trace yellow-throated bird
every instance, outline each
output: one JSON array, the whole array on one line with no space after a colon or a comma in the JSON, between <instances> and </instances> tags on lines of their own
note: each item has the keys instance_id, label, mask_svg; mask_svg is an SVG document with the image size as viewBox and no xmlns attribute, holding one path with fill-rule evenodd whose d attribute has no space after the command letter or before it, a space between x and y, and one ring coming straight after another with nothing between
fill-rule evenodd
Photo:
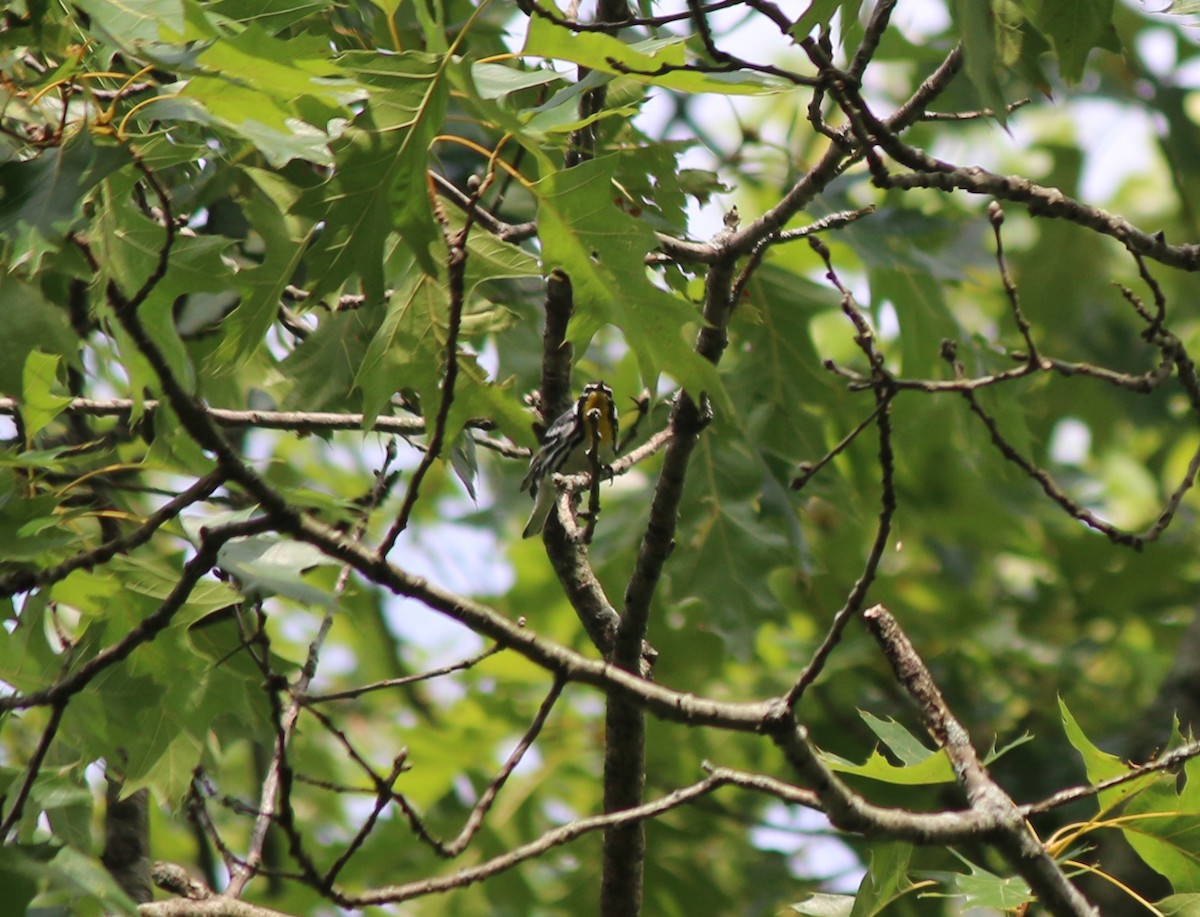
<instances>
[{"instance_id":1,"label":"yellow-throated bird","mask_svg":"<svg viewBox=\"0 0 1200 917\"><path fill-rule=\"evenodd\" d=\"M528 538L541 532L557 497L552 475L578 473L591 467L588 453L594 443L598 446L600 466L608 465L616 453L619 426L613 391L603 381L587 383L574 405L554 420L547 430L541 447L531 460L530 467L521 484L521 491L530 490L536 504L523 531L523 537Z\"/></svg>"}]
</instances>

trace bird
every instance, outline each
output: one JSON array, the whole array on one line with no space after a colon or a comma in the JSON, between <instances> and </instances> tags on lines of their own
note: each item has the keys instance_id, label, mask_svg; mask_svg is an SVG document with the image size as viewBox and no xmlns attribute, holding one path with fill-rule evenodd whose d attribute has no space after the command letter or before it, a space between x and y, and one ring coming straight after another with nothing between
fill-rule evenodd
<instances>
[{"instance_id":1,"label":"bird","mask_svg":"<svg viewBox=\"0 0 1200 917\"><path fill-rule=\"evenodd\" d=\"M595 444L598 450L596 458L601 466L606 466L616 454L618 439L619 423L612 389L601 380L586 384L574 405L556 418L546 431L541 447L531 459L530 466L521 483L521 491L529 490L536 503L522 534L522 538L529 538L541 532L554 505L556 494L553 478L554 473L571 474L586 470L591 466L590 452Z\"/></svg>"}]
</instances>

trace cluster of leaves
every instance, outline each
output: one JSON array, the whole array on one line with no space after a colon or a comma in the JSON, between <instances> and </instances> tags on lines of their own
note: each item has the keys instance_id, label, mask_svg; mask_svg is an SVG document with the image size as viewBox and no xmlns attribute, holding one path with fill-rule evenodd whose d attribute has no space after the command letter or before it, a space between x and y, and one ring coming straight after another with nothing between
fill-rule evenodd
<instances>
[{"instance_id":1,"label":"cluster of leaves","mask_svg":"<svg viewBox=\"0 0 1200 917\"><path fill-rule=\"evenodd\" d=\"M1111 827L1157 875L1123 876L1152 914L1194 909L1198 767L1171 717L1189 669L1174 655L1193 617L1197 386L1191 358L1200 326L1183 304L1195 259L1192 193L1200 183L1187 88L1137 56L1142 37L1167 38L1180 62L1196 53L1174 21L1113 4L951 0L944 21L918 37L889 22L895 3L818 0L793 13L753 0L737 10L780 43L777 59L742 59L724 50L720 3L615 23L573 23L549 3L367 0L83 0L69 7L17 1L0 13L0 408L7 416L0 462L0 880L9 910L137 911L130 886L115 879L109 800L148 795L153 858L186 864L207 884L290 913L414 900L412 913L437 912L452 889L457 913L589 913L617 858L596 829L647 824L646 909L862 914L1021 908L1038 892L988 840L915 846L910 832L846 823L787 747L760 698L787 698L827 770L872 805L932 813L962 809L959 760L912 737L910 697L855 616L874 602L890 606L975 743L1005 745L985 762L1064 870L1118 871L1094 837ZM553 522L545 543L517 538L528 502L517 486L536 437L525 393L544 389L561 360L577 382L606 378L638 432L586 545ZM1080 79L1107 115L1153 104L1165 126L1156 151L1172 168L1117 178L1107 205L1157 236L1075 200L1093 163L1045 94L1079 101ZM640 774L651 809L623 820L611 800L617 705L611 697L648 709ZM857 835L800 837L780 852L748 839L783 818L784 802L822 809ZM588 574L595 595L626 596L614 649L571 587ZM653 683L594 663L597 650L636 673L618 646L623 631L654 646ZM568 277L573 316L562 340L543 341L550 277ZM855 895L834 894L822 864L847 849L865 874ZM714 238L695 239L714 194L729 215ZM1132 760L1180 747L1138 775L1086 737ZM736 103L742 135L702 105L717 97ZM675 104L668 124L652 129L641 111L663 98ZM664 534L645 522L651 493L677 527ZM648 632L625 625L647 579ZM971 172L949 161L965 148L999 167ZM876 122L859 89L900 121ZM927 78L937 87L900 118Z\"/></svg>"}]
</instances>

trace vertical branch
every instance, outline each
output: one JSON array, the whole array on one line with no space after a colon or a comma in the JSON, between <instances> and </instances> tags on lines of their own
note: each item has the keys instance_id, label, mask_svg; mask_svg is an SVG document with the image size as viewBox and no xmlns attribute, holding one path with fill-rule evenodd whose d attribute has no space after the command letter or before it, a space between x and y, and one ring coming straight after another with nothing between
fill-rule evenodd
<instances>
[{"instance_id":1,"label":"vertical branch","mask_svg":"<svg viewBox=\"0 0 1200 917\"><path fill-rule=\"evenodd\" d=\"M872 59L887 28L897 0L880 0L873 10L864 31L864 36L848 69L848 73L855 81L860 80L868 64Z\"/></svg>"},{"instance_id":2,"label":"vertical branch","mask_svg":"<svg viewBox=\"0 0 1200 917\"><path fill-rule=\"evenodd\" d=\"M614 662L632 671L646 633L650 602L673 544L679 503L690 457L709 418L709 410L702 392L695 395L682 390L677 398L670 419L671 437L652 501L648 526L640 546L637 561L625 593L625 602ZM727 254L711 266L705 281L704 324L697 336L695 351L714 365L718 363L728 342L727 327L733 304L734 258ZM736 229L737 219L736 209L725 216L726 227L713 242L718 246Z\"/></svg>"},{"instance_id":3,"label":"vertical branch","mask_svg":"<svg viewBox=\"0 0 1200 917\"><path fill-rule=\"evenodd\" d=\"M642 803L645 787L645 717L639 704L611 693L606 704L604 776L604 812L612 813L634 808ZM643 899L643 880L646 849L644 825L639 821L613 825L604 832L600 906L601 917L632 917L640 913Z\"/></svg>"},{"instance_id":4,"label":"vertical branch","mask_svg":"<svg viewBox=\"0 0 1200 917\"><path fill-rule=\"evenodd\" d=\"M669 421L672 434L651 504L650 517L624 598L624 604L611 659L615 666L638 673L648 626L650 603L673 545L679 506L689 462L710 414L704 393L679 392ZM611 693L607 701L604 788L605 812L611 813L641 805L645 786L645 715L639 705L627 697ZM605 917L639 914L641 906L646 834L641 821L613 826L605 832L600 913ZM697 339L696 352L716 365L726 346L734 273L734 256L726 254L710 267L706 280L704 323ZM719 247L736 228L736 209L726 215L726 227L713 242Z\"/></svg>"},{"instance_id":5,"label":"vertical branch","mask_svg":"<svg viewBox=\"0 0 1200 917\"><path fill-rule=\"evenodd\" d=\"M1002 227L1005 216L1004 211L995 200L988 205L988 219L992 226L996 245L996 256L998 272L1012 311L1016 325L1026 344L1026 361L1032 366L1037 366L1041 363L1031 331L1031 325L1022 310L1018 291L1011 275L1003 243Z\"/></svg>"},{"instance_id":6,"label":"vertical branch","mask_svg":"<svg viewBox=\"0 0 1200 917\"><path fill-rule=\"evenodd\" d=\"M110 770L106 774L105 848L100 860L126 894L136 903L145 903L152 899L150 868L149 829L149 790L140 789L122 799L120 794L124 781Z\"/></svg>"},{"instance_id":7,"label":"vertical branch","mask_svg":"<svg viewBox=\"0 0 1200 917\"><path fill-rule=\"evenodd\" d=\"M540 410L544 427L569 406L571 399L571 371L574 357L573 346L567 341L566 332L574 311L573 288L569 277L562 269L554 268L546 279L545 307L546 315L543 336L543 352L540 395Z\"/></svg>"},{"instance_id":8,"label":"vertical branch","mask_svg":"<svg viewBox=\"0 0 1200 917\"><path fill-rule=\"evenodd\" d=\"M594 157L597 137L596 116L602 111L606 98L606 85L602 84L584 93L579 105L579 118L588 122L571 133L564 162L567 168L577 165ZM620 23L629 18L629 11L625 0L599 0L595 19L600 23ZM577 72L578 81L583 81L591 71L581 65Z\"/></svg>"},{"instance_id":9,"label":"vertical branch","mask_svg":"<svg viewBox=\"0 0 1200 917\"><path fill-rule=\"evenodd\" d=\"M315 638L310 644L305 664L290 693L286 679L271 668L269 639L262 625L262 614L260 609L260 626L248 644L253 651L251 657L263 676L263 687L271 707L274 738L271 757L260 789L260 801L245 858L235 864L226 893L231 899L240 897L249 881L257 875L263 864L271 827L278 823L291 842L291 855L300 863L306 878L315 883L319 880L315 867L300 848L294 826L295 816L289 799L294 776L287 754L287 750L295 731L302 705L301 699L315 675L320 650L332 624L332 614L326 614ZM285 691L291 695L286 706L280 698Z\"/></svg>"},{"instance_id":10,"label":"vertical branch","mask_svg":"<svg viewBox=\"0 0 1200 917\"><path fill-rule=\"evenodd\" d=\"M925 726L940 748L944 749L972 809L994 819L996 825L989 838L1009 863L1028 883L1049 913L1095 917L1099 913L1069 880L1044 847L1012 799L992 778L972 745L968 732L950 709L920 656L895 619L885 607L877 605L864 612L864 622L891 665L897 680L917 706Z\"/></svg>"},{"instance_id":11,"label":"vertical branch","mask_svg":"<svg viewBox=\"0 0 1200 917\"><path fill-rule=\"evenodd\" d=\"M550 511L543 534L547 555L569 601L594 646L606 656L611 652L619 617L604 591L591 566L586 546L581 540L570 537L561 524L558 511ZM543 352L539 409L543 428L571 404L571 373L574 349L565 337L574 309L573 291L569 276L557 267L547 276L545 303L546 316L543 334ZM548 479L542 485L553 487L553 481Z\"/></svg>"},{"instance_id":12,"label":"vertical branch","mask_svg":"<svg viewBox=\"0 0 1200 917\"><path fill-rule=\"evenodd\" d=\"M440 458L444 445L449 415L453 404L458 373L457 351L465 298L465 273L467 261L467 241L472 223L472 214L478 203L481 186L472 195L465 224L461 230L447 237L449 252L447 257L448 287L449 292L447 337L445 346L446 367L441 390L441 396L432 431L423 456L411 479L399 512L380 545L378 552L379 558L385 558L394 546L398 537L407 527L419 496L421 484L435 462Z\"/></svg>"}]
</instances>

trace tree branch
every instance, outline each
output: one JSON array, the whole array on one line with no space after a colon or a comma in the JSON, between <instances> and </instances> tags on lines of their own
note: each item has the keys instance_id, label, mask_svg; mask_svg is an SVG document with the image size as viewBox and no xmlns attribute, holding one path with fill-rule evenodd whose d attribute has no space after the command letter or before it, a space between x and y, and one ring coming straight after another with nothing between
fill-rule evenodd
<instances>
[{"instance_id":1,"label":"tree branch","mask_svg":"<svg viewBox=\"0 0 1200 917\"><path fill-rule=\"evenodd\" d=\"M175 520L184 509L211 496L223 484L223 475L217 470L197 480L185 490L154 512L134 531L103 543L95 548L81 552L53 566L35 572L22 570L0 577L0 596L9 596L46 586L61 580L77 569L89 568L106 563L119 554L125 554L146 543L163 525Z\"/></svg>"},{"instance_id":2,"label":"tree branch","mask_svg":"<svg viewBox=\"0 0 1200 917\"><path fill-rule=\"evenodd\" d=\"M892 615L880 604L864 612L864 622L891 665L898 680L913 700L927 729L940 748L945 750L972 809L994 823L986 835L1005 857L1011 867L1024 878L1043 906L1053 914L1098 917L1098 912L1070 882L1045 849L1015 803L993 780L972 746L967 731L952 713L920 657Z\"/></svg>"},{"instance_id":3,"label":"tree branch","mask_svg":"<svg viewBox=\"0 0 1200 917\"><path fill-rule=\"evenodd\" d=\"M472 207L467 212L467 218L462 229L453 234L447 233L448 254L447 259L448 312L449 316L445 355L446 366L441 386L439 403L426 450L412 476L399 512L379 546L380 555L385 556L392 550L398 537L407 527L419 496L422 482L433 464L441 457L451 408L454 402L458 373L458 341L466 295L465 274L467 263L467 242L474 214ZM472 194L472 201L477 204L482 185Z\"/></svg>"},{"instance_id":4,"label":"tree branch","mask_svg":"<svg viewBox=\"0 0 1200 917\"><path fill-rule=\"evenodd\" d=\"M187 600L198 581L216 565L218 553L222 545L233 538L259 534L271 529L271 522L264 516L246 521L203 529L201 543L194 557L185 564L175 585L156 610L141 621L119 640L105 648L47 687L34 691L0 696L0 712L62 703L81 691L100 673L111 666L124 660L139 646L152 640L165 628Z\"/></svg>"}]
</instances>

